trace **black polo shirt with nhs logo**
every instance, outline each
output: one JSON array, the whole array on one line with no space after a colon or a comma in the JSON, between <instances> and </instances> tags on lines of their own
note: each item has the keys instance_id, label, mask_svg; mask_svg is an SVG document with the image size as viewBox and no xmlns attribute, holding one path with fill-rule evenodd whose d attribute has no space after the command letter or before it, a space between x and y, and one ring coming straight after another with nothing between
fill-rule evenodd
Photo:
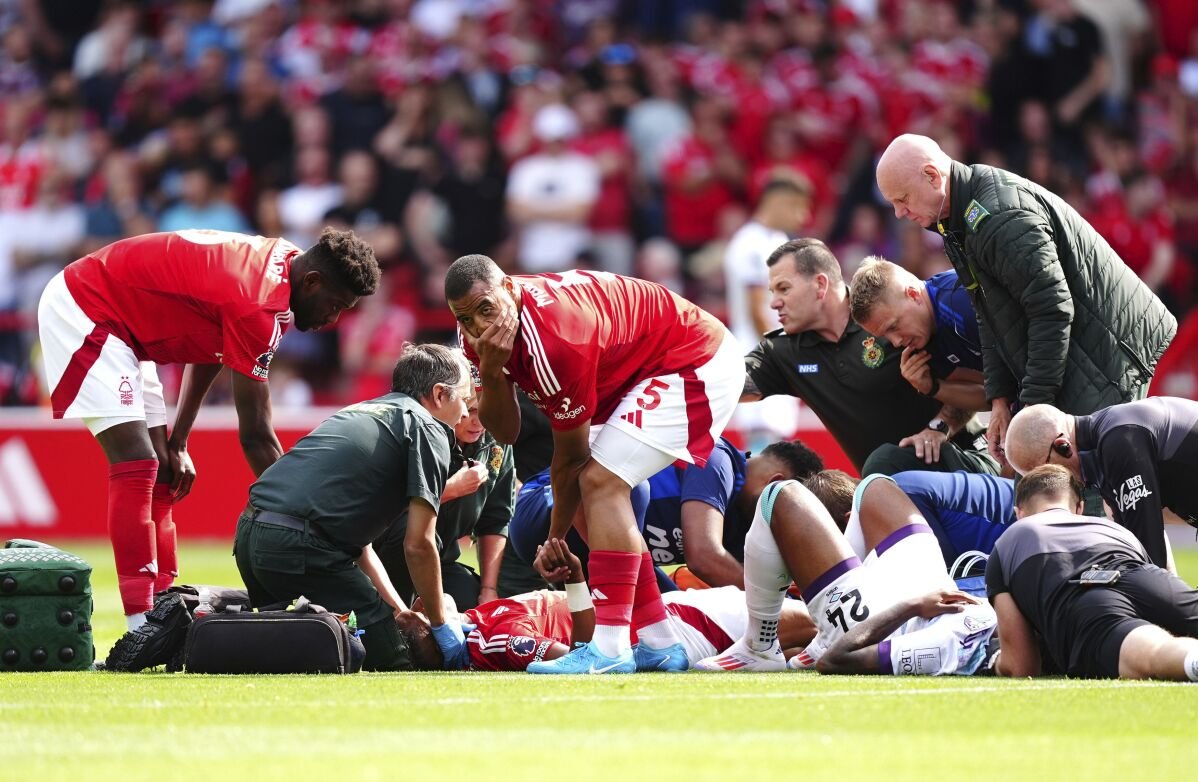
<instances>
[{"instance_id":1,"label":"black polo shirt with nhs logo","mask_svg":"<svg viewBox=\"0 0 1198 782\"><path fill-rule=\"evenodd\" d=\"M881 444L896 444L903 438L921 431L940 409L941 402L919 394L900 374L901 351L874 337L851 320L840 340L834 343L825 340L813 331L788 336L780 328L767 333L759 344L746 357L746 372L764 396L784 394L798 397L813 410L859 471L870 454Z\"/></svg>"}]
</instances>

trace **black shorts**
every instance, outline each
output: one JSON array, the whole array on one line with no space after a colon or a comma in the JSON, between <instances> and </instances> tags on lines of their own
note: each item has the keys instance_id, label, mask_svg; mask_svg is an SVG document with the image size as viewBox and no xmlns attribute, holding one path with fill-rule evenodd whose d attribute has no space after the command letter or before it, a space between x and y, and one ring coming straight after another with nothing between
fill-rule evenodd
<instances>
[{"instance_id":1,"label":"black shorts","mask_svg":"<svg viewBox=\"0 0 1198 782\"><path fill-rule=\"evenodd\" d=\"M1123 641L1132 630L1144 625L1156 625L1177 636L1198 637L1198 591L1167 571L1154 565L1137 563L1120 566L1121 576L1117 583L1109 586L1078 587L1068 612L1071 621L1061 630L1068 633L1070 653L1066 671L1068 675L1091 678L1119 678L1119 655Z\"/></svg>"}]
</instances>

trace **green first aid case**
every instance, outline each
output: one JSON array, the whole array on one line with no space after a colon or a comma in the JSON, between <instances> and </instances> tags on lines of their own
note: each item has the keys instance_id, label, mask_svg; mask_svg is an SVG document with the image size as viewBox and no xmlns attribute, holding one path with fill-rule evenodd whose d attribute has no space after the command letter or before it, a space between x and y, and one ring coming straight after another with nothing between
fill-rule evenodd
<instances>
[{"instance_id":1,"label":"green first aid case","mask_svg":"<svg viewBox=\"0 0 1198 782\"><path fill-rule=\"evenodd\" d=\"M0 671L87 670L93 666L94 652L91 618L92 611L91 566L79 557L49 545L25 540L10 540L0 552Z\"/></svg>"}]
</instances>

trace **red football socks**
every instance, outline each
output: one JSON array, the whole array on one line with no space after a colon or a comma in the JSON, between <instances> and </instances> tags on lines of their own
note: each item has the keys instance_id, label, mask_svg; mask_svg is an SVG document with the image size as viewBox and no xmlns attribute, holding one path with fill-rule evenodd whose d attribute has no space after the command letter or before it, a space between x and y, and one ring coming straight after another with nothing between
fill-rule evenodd
<instances>
[{"instance_id":1,"label":"red football socks","mask_svg":"<svg viewBox=\"0 0 1198 782\"><path fill-rule=\"evenodd\" d=\"M602 654L612 657L629 653L630 647L629 627L640 559L637 554L619 551L591 551L589 559L590 584L596 613L596 625L593 642Z\"/></svg>"},{"instance_id":2,"label":"red football socks","mask_svg":"<svg viewBox=\"0 0 1198 782\"><path fill-rule=\"evenodd\" d=\"M652 558L648 552L643 552L641 556L632 614L633 624L638 642L654 649L664 649L680 642L668 619L667 612L657 580Z\"/></svg>"},{"instance_id":3,"label":"red football socks","mask_svg":"<svg viewBox=\"0 0 1198 782\"><path fill-rule=\"evenodd\" d=\"M591 551L589 561L590 586L595 607L597 625L611 625L628 626L631 621L640 557L635 554L618 551Z\"/></svg>"},{"instance_id":4,"label":"red football socks","mask_svg":"<svg viewBox=\"0 0 1198 782\"><path fill-rule=\"evenodd\" d=\"M641 627L653 625L667 618L665 607L657 580L651 555L647 552L643 552L640 556L639 567L632 610L632 621L634 626Z\"/></svg>"},{"instance_id":5,"label":"red football socks","mask_svg":"<svg viewBox=\"0 0 1198 782\"><path fill-rule=\"evenodd\" d=\"M148 611L152 606L156 574L156 534L151 516L152 496L158 465L157 459L122 462L110 465L107 521L109 534L113 547L119 586L125 614L130 615Z\"/></svg>"},{"instance_id":6,"label":"red football socks","mask_svg":"<svg viewBox=\"0 0 1198 782\"><path fill-rule=\"evenodd\" d=\"M151 516L156 532L156 548L158 571L154 588L155 593L162 592L171 586L178 575L176 528L172 515L173 499L170 485L166 483L156 483L153 488Z\"/></svg>"}]
</instances>

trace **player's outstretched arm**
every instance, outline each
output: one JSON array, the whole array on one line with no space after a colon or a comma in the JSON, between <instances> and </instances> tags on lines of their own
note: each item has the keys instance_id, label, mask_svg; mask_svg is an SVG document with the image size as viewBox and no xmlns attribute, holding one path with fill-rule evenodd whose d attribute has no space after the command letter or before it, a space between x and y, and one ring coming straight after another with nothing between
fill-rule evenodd
<instances>
[{"instance_id":1,"label":"player's outstretched arm","mask_svg":"<svg viewBox=\"0 0 1198 782\"><path fill-rule=\"evenodd\" d=\"M968 422L973 413L989 410L990 406L986 399L983 374L975 370L964 368L957 368L945 379L940 381L940 386L935 398L944 403L945 407L952 407L965 413L961 426Z\"/></svg>"},{"instance_id":2,"label":"player's outstretched arm","mask_svg":"<svg viewBox=\"0 0 1198 782\"><path fill-rule=\"evenodd\" d=\"M412 498L409 503L408 523L404 540L405 557L414 587L424 605L425 613L431 625L442 625L446 620L443 597L441 571L436 542L436 512L424 499Z\"/></svg>"},{"instance_id":3,"label":"player's outstretched arm","mask_svg":"<svg viewBox=\"0 0 1198 782\"><path fill-rule=\"evenodd\" d=\"M731 585L744 589L744 568L725 548L723 542L724 517L714 506L700 500L689 500L681 503L681 522L683 549L687 566L702 580L713 587Z\"/></svg>"},{"instance_id":4,"label":"player's outstretched arm","mask_svg":"<svg viewBox=\"0 0 1198 782\"><path fill-rule=\"evenodd\" d=\"M764 394L759 388L756 382L750 374L746 373L744 384L739 402L749 402L758 401L765 398Z\"/></svg>"},{"instance_id":5,"label":"player's outstretched arm","mask_svg":"<svg viewBox=\"0 0 1198 782\"><path fill-rule=\"evenodd\" d=\"M187 449L189 437L201 405L216 378L224 367L219 364L202 364L198 365L186 365L183 372L175 423L167 442L167 459L171 472L171 490L176 502L189 493L196 477L196 473Z\"/></svg>"},{"instance_id":6,"label":"player's outstretched arm","mask_svg":"<svg viewBox=\"0 0 1198 782\"><path fill-rule=\"evenodd\" d=\"M256 477L260 475L283 455L283 449L273 429L271 401L268 383L234 372L232 376L232 389L239 422L239 438L248 463Z\"/></svg>"},{"instance_id":7,"label":"player's outstretched arm","mask_svg":"<svg viewBox=\"0 0 1198 782\"><path fill-rule=\"evenodd\" d=\"M589 419L573 429L553 431L554 451L550 468L550 472L554 501L552 509L548 539L562 538L571 527L581 503L581 492L579 480L583 468L590 458L589 431Z\"/></svg>"},{"instance_id":8,"label":"player's outstretched arm","mask_svg":"<svg viewBox=\"0 0 1198 782\"><path fill-rule=\"evenodd\" d=\"M1000 651L995 667L996 674L1011 677L1027 677L1040 675L1042 669L1039 648L1034 636L1033 630L1009 592L1002 592L994 595L992 602L997 616Z\"/></svg>"},{"instance_id":9,"label":"player's outstretched arm","mask_svg":"<svg viewBox=\"0 0 1198 782\"><path fill-rule=\"evenodd\" d=\"M875 674L880 672L878 645L906 622L917 616L929 618L947 613L960 613L966 604L979 602L968 595L956 591L937 591L901 602L871 616L857 625L833 644L817 662L817 669L823 674Z\"/></svg>"},{"instance_id":10,"label":"player's outstretched arm","mask_svg":"<svg viewBox=\"0 0 1198 782\"><path fill-rule=\"evenodd\" d=\"M371 543L363 548L358 560L358 567L367 575L383 600L393 609L396 616L408 610L407 605L396 590L383 565L374 550Z\"/></svg>"},{"instance_id":11,"label":"player's outstretched arm","mask_svg":"<svg viewBox=\"0 0 1198 782\"><path fill-rule=\"evenodd\" d=\"M566 583L567 600L572 620L571 642L576 645L590 642L593 637L596 619L593 603L585 579L581 561L569 548L563 539L555 538L547 541L538 552L550 567L568 571ZM569 650L564 648L552 657L560 656ZM553 659L547 654L545 659Z\"/></svg>"}]
</instances>

